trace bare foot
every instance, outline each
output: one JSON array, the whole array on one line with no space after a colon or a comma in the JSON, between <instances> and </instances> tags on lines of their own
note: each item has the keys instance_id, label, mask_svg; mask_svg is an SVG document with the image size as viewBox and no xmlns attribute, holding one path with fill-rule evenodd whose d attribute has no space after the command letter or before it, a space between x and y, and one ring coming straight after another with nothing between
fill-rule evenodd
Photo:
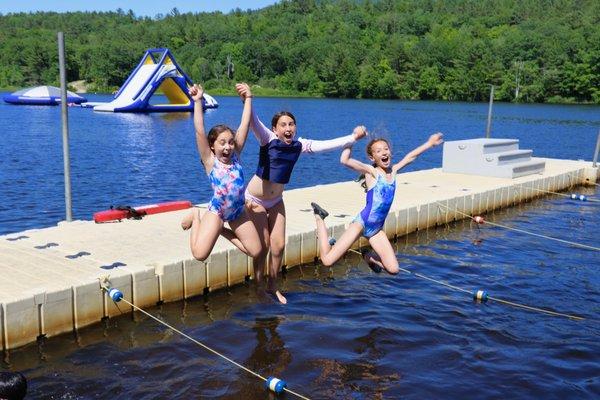
<instances>
[{"instance_id":1,"label":"bare foot","mask_svg":"<svg viewBox=\"0 0 600 400\"><path fill-rule=\"evenodd\" d=\"M287 300L285 296L278 290L272 286L263 291L265 293L275 300L275 299L281 303L282 304L287 304Z\"/></svg>"},{"instance_id":2,"label":"bare foot","mask_svg":"<svg viewBox=\"0 0 600 400\"><path fill-rule=\"evenodd\" d=\"M279 302L283 304L287 304L287 300L280 291L277 290L275 293L275 295L279 301Z\"/></svg>"},{"instance_id":3,"label":"bare foot","mask_svg":"<svg viewBox=\"0 0 600 400\"><path fill-rule=\"evenodd\" d=\"M184 231L190 229L192 225L193 221L194 213L196 211L193 207L192 210L185 216L181 222L181 226Z\"/></svg>"},{"instance_id":4,"label":"bare foot","mask_svg":"<svg viewBox=\"0 0 600 400\"><path fill-rule=\"evenodd\" d=\"M273 298L277 299L281 304L287 304L287 300L279 290L271 291L273 290L266 290L265 292Z\"/></svg>"}]
</instances>

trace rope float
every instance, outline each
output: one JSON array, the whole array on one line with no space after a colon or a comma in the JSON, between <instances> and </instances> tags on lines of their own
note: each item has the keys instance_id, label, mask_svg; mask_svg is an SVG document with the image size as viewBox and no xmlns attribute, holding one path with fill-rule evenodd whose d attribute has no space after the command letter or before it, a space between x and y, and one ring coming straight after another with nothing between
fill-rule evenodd
<instances>
[{"instance_id":1,"label":"rope float","mask_svg":"<svg viewBox=\"0 0 600 400\"><path fill-rule=\"evenodd\" d=\"M136 310L141 312L156 321L207 350L251 374L265 382L265 387L277 394L285 392L289 393L303 400L310 400L310 399L287 388L287 384L284 380L274 377L264 377L231 359L190 336L172 326L128 301L124 298L123 294L119 289L110 287L107 279L105 277L100 284L102 289L107 292L108 296L116 303L123 301L124 302Z\"/></svg>"},{"instance_id":2,"label":"rope float","mask_svg":"<svg viewBox=\"0 0 600 400\"><path fill-rule=\"evenodd\" d=\"M580 316L557 312L545 309L526 305L491 296L487 291L479 289L474 291L470 291L427 276L400 267L399 269L403 271L418 277L441 285L446 287L472 295L474 300L481 303L485 303L489 300L495 301L502 304L537 312L543 313L548 315L564 317L575 320L585 320L585 318Z\"/></svg>"},{"instance_id":3,"label":"rope float","mask_svg":"<svg viewBox=\"0 0 600 400\"><path fill-rule=\"evenodd\" d=\"M487 221L483 217L479 216L472 216L468 214L461 212L460 210L449 207L442 203L435 201L438 205L444 207L448 210L456 212L470 219L479 224L487 223L487 224L518 232L559 242L590 250L600 251L600 247L591 246L558 238L553 237L545 235L539 234L516 228L511 227L493 222Z\"/></svg>"},{"instance_id":4,"label":"rope float","mask_svg":"<svg viewBox=\"0 0 600 400\"><path fill-rule=\"evenodd\" d=\"M479 289L474 291L470 291L460 287L447 283L447 282L435 279L417 272L414 272L399 266L399 270L422 279L424 279L449 288L454 290L469 294L476 302L485 303L489 300L492 300L502 304L537 312L543 313L548 315L564 317L575 320L585 320L586 318L580 316L557 312L545 309L526 305L514 302L491 296L487 291ZM329 238L330 245L335 244L336 240L333 238ZM362 255L359 251L352 249L348 250Z\"/></svg>"},{"instance_id":5,"label":"rope float","mask_svg":"<svg viewBox=\"0 0 600 400\"><path fill-rule=\"evenodd\" d=\"M534 190L536 191L566 197L575 200L584 201L595 202L600 203L600 200L589 198L589 197L582 194L581 194L574 193L568 194L557 192L541 189L530 187L526 187L524 188Z\"/></svg>"}]
</instances>

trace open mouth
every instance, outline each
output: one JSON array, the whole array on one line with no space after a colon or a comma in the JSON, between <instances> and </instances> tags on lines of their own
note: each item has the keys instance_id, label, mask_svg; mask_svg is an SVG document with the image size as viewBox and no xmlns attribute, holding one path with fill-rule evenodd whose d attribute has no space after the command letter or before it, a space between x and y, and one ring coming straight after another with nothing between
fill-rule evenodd
<instances>
[{"instance_id":1,"label":"open mouth","mask_svg":"<svg viewBox=\"0 0 600 400\"><path fill-rule=\"evenodd\" d=\"M283 135L286 140L292 140L293 136L294 135L290 132L284 132L284 134Z\"/></svg>"},{"instance_id":2,"label":"open mouth","mask_svg":"<svg viewBox=\"0 0 600 400\"><path fill-rule=\"evenodd\" d=\"M384 156L381 158L381 162L384 163L384 164L389 162L389 158L388 156Z\"/></svg>"}]
</instances>

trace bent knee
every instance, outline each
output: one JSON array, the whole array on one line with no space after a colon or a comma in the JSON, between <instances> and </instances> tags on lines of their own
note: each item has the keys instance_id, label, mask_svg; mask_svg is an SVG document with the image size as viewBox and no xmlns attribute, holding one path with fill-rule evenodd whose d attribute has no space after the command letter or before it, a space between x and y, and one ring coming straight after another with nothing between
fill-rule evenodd
<instances>
[{"instance_id":1,"label":"bent knee","mask_svg":"<svg viewBox=\"0 0 600 400\"><path fill-rule=\"evenodd\" d=\"M283 241L271 241L270 246L270 250L272 255L277 256L281 256L283 253L285 246L285 242Z\"/></svg>"},{"instance_id":2,"label":"bent knee","mask_svg":"<svg viewBox=\"0 0 600 400\"><path fill-rule=\"evenodd\" d=\"M336 259L335 261L332 257L328 257L327 255L321 257L321 262L323 266L328 267L332 266L335 263Z\"/></svg>"},{"instance_id":3,"label":"bent knee","mask_svg":"<svg viewBox=\"0 0 600 400\"><path fill-rule=\"evenodd\" d=\"M249 257L254 258L260 258L265 257L267 253L267 249L259 242L256 243L251 246L246 246L247 254Z\"/></svg>"},{"instance_id":4,"label":"bent knee","mask_svg":"<svg viewBox=\"0 0 600 400\"><path fill-rule=\"evenodd\" d=\"M194 258L199 261L205 261L208 257L210 255L210 251L205 250L201 249L192 248L191 251Z\"/></svg>"}]
</instances>

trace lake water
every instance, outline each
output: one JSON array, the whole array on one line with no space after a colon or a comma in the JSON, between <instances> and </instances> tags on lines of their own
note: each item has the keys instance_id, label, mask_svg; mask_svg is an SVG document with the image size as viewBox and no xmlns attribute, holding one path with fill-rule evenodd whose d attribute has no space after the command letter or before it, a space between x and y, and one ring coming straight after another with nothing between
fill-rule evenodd
<instances>
[{"instance_id":1,"label":"lake water","mask_svg":"<svg viewBox=\"0 0 600 400\"><path fill-rule=\"evenodd\" d=\"M91 219L93 212L106 209L113 205L139 205L181 199L196 203L208 201L212 192L198 159L191 114L121 114L94 112L90 109L69 108L71 172L73 215L75 219ZM30 228L54 225L65 217L62 144L59 107L13 106L0 101L0 131L3 139L0 148L0 235ZM442 131L448 141L485 136L487 104L353 100L255 98L255 105L262 120L268 124L273 113L281 109L291 110L297 116L299 136L318 139L330 138L351 132L355 125L364 124L375 135L390 138L397 158L422 143L433 132ZM572 159L592 159L600 118L600 106L572 106L496 104L492 132L493 137L520 139L521 148L534 150L534 155L548 157ZM339 151L315 156L301 157L294 171L289 188L354 179L355 174L339 164ZM220 97L220 108L207 113L206 122L207 127L220 123L238 127L242 106L238 97ZM258 148L256 140L250 136L242 159L248 178L256 167ZM406 170L437 167L441 166L441 147L425 154ZM109 101L111 97L89 95L89 101ZM355 146L355 155L364 157L364 143Z\"/></svg>"},{"instance_id":2,"label":"lake water","mask_svg":"<svg viewBox=\"0 0 600 400\"><path fill-rule=\"evenodd\" d=\"M499 298L585 317L583 322L512 308L493 302L476 304L465 294L403 272L395 277L374 274L352 253L331 268L305 266L289 271L282 282L290 304L283 306L257 295L251 283L190 300L154 307L148 311L260 374L284 378L292 389L311 398L375 399L382 398L597 398L600 394L600 285L598 253L486 226L479 230L464 221L400 238L396 246L401 267L470 290L482 288ZM79 399L98 398L131 399L196 398L259 399L270 398L260 381L142 315L128 314L79 331L5 353L0 368L23 371L29 379L31 399ZM210 188L198 162L190 114L153 115L103 114L73 107L70 111L72 176L74 217L89 220L93 212L117 204L142 204L179 199L205 202L210 196ZM20 107L0 104L0 130L4 139L0 148L0 234L55 224L64 218L60 109L56 107ZM297 116L300 136L321 139L349 133L356 124L365 124L371 132L391 139L396 159L425 140L432 131L444 131L447 140L481 137L485 132L487 104L349 100L256 98L255 105L264 122L278 109L289 109ZM600 106L496 105L491 136L520 139L521 148L533 149L536 156L591 160L600 118ZM600 204L550 197L487 215L489 220L599 248ZM302 157L293 174L291 188L353 179L354 174L338 165L339 152ZM207 127L220 122L237 126L242 106L237 98L221 97L220 108L207 114ZM426 153L408 169L440 167L441 148ZM251 136L243 158L248 177L255 167L258 147ZM596 188L576 188L580 192L598 199ZM106 96L89 96L91 101L108 100Z\"/></svg>"}]
</instances>

